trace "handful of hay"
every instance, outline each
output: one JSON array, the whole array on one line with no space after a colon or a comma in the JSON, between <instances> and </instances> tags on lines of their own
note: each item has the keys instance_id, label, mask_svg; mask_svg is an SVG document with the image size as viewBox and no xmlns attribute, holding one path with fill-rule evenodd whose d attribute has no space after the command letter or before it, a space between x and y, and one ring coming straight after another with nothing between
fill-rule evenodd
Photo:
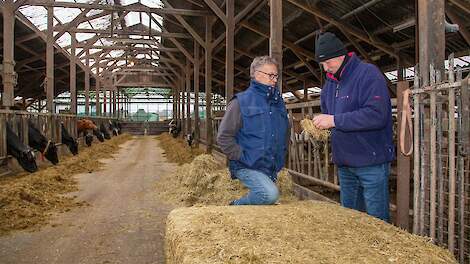
<instances>
[{"instance_id":1,"label":"handful of hay","mask_svg":"<svg viewBox=\"0 0 470 264\"><path fill-rule=\"evenodd\" d=\"M242 197L248 190L237 180L232 180L228 169L218 162L210 155L204 154L196 157L191 163L180 166L174 174L167 175L157 182L157 195L163 200L175 205L184 206L217 205L228 205L230 201ZM291 178L287 171L280 171L277 182L281 195L280 202L288 202L296 199L293 195Z\"/></svg>"},{"instance_id":2,"label":"handful of hay","mask_svg":"<svg viewBox=\"0 0 470 264\"><path fill-rule=\"evenodd\" d=\"M312 120L307 116L308 117L300 121L300 124L303 130L313 137L314 140L321 141L327 141L330 135L330 131L326 129L320 129L316 127L313 123L313 120Z\"/></svg>"},{"instance_id":3,"label":"handful of hay","mask_svg":"<svg viewBox=\"0 0 470 264\"><path fill-rule=\"evenodd\" d=\"M168 215L166 235L166 263L171 264L202 263L220 264L225 263L257 263L261 264L288 263L339 263L343 264L370 263L424 263L457 263L450 252L433 244L426 238L411 234L396 227L362 213L329 203L307 201L275 206L217 206L184 208L175 209Z\"/></svg>"}]
</instances>

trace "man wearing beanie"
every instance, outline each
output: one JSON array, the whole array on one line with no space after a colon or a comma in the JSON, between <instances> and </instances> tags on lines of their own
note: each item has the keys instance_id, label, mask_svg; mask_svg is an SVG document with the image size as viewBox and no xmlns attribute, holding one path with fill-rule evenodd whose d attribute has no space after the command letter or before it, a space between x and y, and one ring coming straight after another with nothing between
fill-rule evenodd
<instances>
[{"instance_id":1,"label":"man wearing beanie","mask_svg":"<svg viewBox=\"0 0 470 264\"><path fill-rule=\"evenodd\" d=\"M315 57L327 74L326 82L322 89L321 96L321 109L322 113L313 119L315 126L322 129L331 129L331 140L333 161L338 167L341 197L341 204L345 207L367 212L368 214L389 222L389 201L388 180L390 168L390 163L394 158L394 147L392 139L392 126L391 103L384 76L376 66L362 61L353 53L347 53L343 43L333 33L327 32L318 37L315 48Z\"/></svg>"}]
</instances>

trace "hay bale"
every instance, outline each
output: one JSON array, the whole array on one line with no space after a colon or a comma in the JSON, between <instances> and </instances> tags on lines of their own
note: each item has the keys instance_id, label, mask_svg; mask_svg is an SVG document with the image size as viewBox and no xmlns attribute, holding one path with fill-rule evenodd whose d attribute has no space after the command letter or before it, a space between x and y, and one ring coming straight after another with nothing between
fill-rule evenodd
<instances>
[{"instance_id":1,"label":"hay bale","mask_svg":"<svg viewBox=\"0 0 470 264\"><path fill-rule=\"evenodd\" d=\"M203 154L196 157L191 163L182 165L174 173L165 176L157 182L157 195L163 200L177 206L222 205L226 205L233 200L239 198L245 194L248 190L237 180L232 180L229 173L228 169L217 161L212 155ZM290 176L287 171L281 171L278 176L278 185L281 195L281 202L288 202L296 199L293 195L292 181Z\"/></svg>"},{"instance_id":2,"label":"hay bale","mask_svg":"<svg viewBox=\"0 0 470 264\"><path fill-rule=\"evenodd\" d=\"M204 151L198 148L193 148L189 146L182 138L174 138L168 133L163 133L155 137L159 142L159 146L163 148L165 156L169 161L174 163L178 163L179 165L191 162L195 157L199 155L204 153Z\"/></svg>"},{"instance_id":3,"label":"hay bale","mask_svg":"<svg viewBox=\"0 0 470 264\"><path fill-rule=\"evenodd\" d=\"M307 116L306 118L300 121L300 124L303 130L303 131L307 132L310 136L312 136L314 140L321 141L327 141L330 135L330 131L326 129L320 129L318 128L314 125L312 120Z\"/></svg>"},{"instance_id":4,"label":"hay bale","mask_svg":"<svg viewBox=\"0 0 470 264\"><path fill-rule=\"evenodd\" d=\"M87 204L65 194L78 190L77 182L73 175L99 170L103 166L99 159L108 158L119 149L119 145L132 138L129 134L124 134L102 143L94 144L88 148L82 148L78 155L62 157L59 164L41 169L34 173L21 173L13 176L0 178L0 236L5 235L15 230L20 230L34 228L48 223L53 212L62 212L70 210L75 207Z\"/></svg>"},{"instance_id":5,"label":"hay bale","mask_svg":"<svg viewBox=\"0 0 470 264\"><path fill-rule=\"evenodd\" d=\"M219 206L180 208L174 210L168 215L165 246L167 264L204 263L261 263L265 264L276 263L414 263L457 263L453 256L446 250L430 243L428 239L414 235L365 214L328 203L307 201L275 206Z\"/></svg>"}]
</instances>

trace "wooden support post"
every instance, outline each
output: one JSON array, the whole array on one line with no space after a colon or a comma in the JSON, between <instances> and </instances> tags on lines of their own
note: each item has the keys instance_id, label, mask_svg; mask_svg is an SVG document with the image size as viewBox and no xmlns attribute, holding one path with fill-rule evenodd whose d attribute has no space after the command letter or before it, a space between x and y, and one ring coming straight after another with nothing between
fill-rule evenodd
<instances>
[{"instance_id":1,"label":"wooden support post","mask_svg":"<svg viewBox=\"0 0 470 264\"><path fill-rule=\"evenodd\" d=\"M303 84L304 94L303 101L306 102L308 101L308 88L305 80L304 79Z\"/></svg>"},{"instance_id":2,"label":"wooden support post","mask_svg":"<svg viewBox=\"0 0 470 264\"><path fill-rule=\"evenodd\" d=\"M190 96L191 90L191 78L190 80L191 74L191 70L190 63L191 63L187 58L186 61L186 71L185 69L186 75L186 112L187 110L186 119L186 126L187 134L191 134L192 130L191 125L191 117L190 113L191 109L191 94Z\"/></svg>"},{"instance_id":3,"label":"wooden support post","mask_svg":"<svg viewBox=\"0 0 470 264\"><path fill-rule=\"evenodd\" d=\"M77 102L76 81L76 35L74 32L70 32L71 38L71 44L70 65L70 100L71 98L70 110L71 114L77 114Z\"/></svg>"},{"instance_id":4,"label":"wooden support post","mask_svg":"<svg viewBox=\"0 0 470 264\"><path fill-rule=\"evenodd\" d=\"M199 45L195 40L194 42L194 75L193 73L194 79L194 119L195 117L194 123L195 129L194 142L196 146L196 148L199 144L200 137L200 133L199 106L199 54L200 49Z\"/></svg>"},{"instance_id":5,"label":"wooden support post","mask_svg":"<svg viewBox=\"0 0 470 264\"><path fill-rule=\"evenodd\" d=\"M282 0L269 0L270 6L270 52L270 56L275 58L279 64L278 73L279 71L278 88L282 94L282 83L283 85L282 78L282 55L283 51L282 46L283 34L282 11Z\"/></svg>"},{"instance_id":6,"label":"wooden support post","mask_svg":"<svg viewBox=\"0 0 470 264\"><path fill-rule=\"evenodd\" d=\"M53 26L54 28L53 21L53 7L48 5L47 10L47 29L46 52L46 89L47 107L47 111L52 114L54 111L53 98L54 100L54 48L53 43L54 45Z\"/></svg>"},{"instance_id":7,"label":"wooden support post","mask_svg":"<svg viewBox=\"0 0 470 264\"><path fill-rule=\"evenodd\" d=\"M85 104L85 115L87 115L87 117L90 113L90 109L89 111L90 105L90 95L89 97L90 89L90 70L89 55L89 51L87 48L86 53L86 67L84 70L84 76L85 74L84 80L85 84L84 84Z\"/></svg>"},{"instance_id":8,"label":"wooden support post","mask_svg":"<svg viewBox=\"0 0 470 264\"><path fill-rule=\"evenodd\" d=\"M117 101L116 103L117 107L116 118L118 118L119 120L120 116L120 93L118 88L116 86L116 95Z\"/></svg>"},{"instance_id":9,"label":"wooden support post","mask_svg":"<svg viewBox=\"0 0 470 264\"><path fill-rule=\"evenodd\" d=\"M116 115L116 89L114 86L114 90L112 92L112 115L115 119Z\"/></svg>"},{"instance_id":10,"label":"wooden support post","mask_svg":"<svg viewBox=\"0 0 470 264\"><path fill-rule=\"evenodd\" d=\"M108 93L107 89L104 89L103 92L103 116L107 116L107 91Z\"/></svg>"},{"instance_id":11,"label":"wooden support post","mask_svg":"<svg viewBox=\"0 0 470 264\"><path fill-rule=\"evenodd\" d=\"M212 151L213 138L212 129L212 117L211 113L212 91L212 34L212 19L206 16L205 39L205 85L206 107L206 135L207 153L211 153Z\"/></svg>"},{"instance_id":12,"label":"wooden support post","mask_svg":"<svg viewBox=\"0 0 470 264\"><path fill-rule=\"evenodd\" d=\"M100 84L99 69L99 65L98 63L97 69L97 73L95 77L95 108L96 116L100 116L101 114L100 95ZM96 61L99 59L97 58L95 61Z\"/></svg>"},{"instance_id":13,"label":"wooden support post","mask_svg":"<svg viewBox=\"0 0 470 264\"><path fill-rule=\"evenodd\" d=\"M408 231L409 227L409 213L410 191L410 185L411 161L410 157L404 156L402 152L397 150L397 210L396 225ZM397 131L401 131L401 120L406 117L402 116L403 107L403 91L409 89L409 85L408 81L399 81L397 85L397 110L398 114L397 125ZM411 135L407 134L405 137L405 142L409 142L409 138ZM400 145L400 141L396 144L399 146ZM398 141L400 138L398 136Z\"/></svg>"},{"instance_id":14,"label":"wooden support post","mask_svg":"<svg viewBox=\"0 0 470 264\"><path fill-rule=\"evenodd\" d=\"M15 4L13 0L5 0L2 5L3 23L3 87L2 100L3 106L8 108L14 105L14 88L15 84L14 75L14 34L15 12L14 4Z\"/></svg>"},{"instance_id":15,"label":"wooden support post","mask_svg":"<svg viewBox=\"0 0 470 264\"><path fill-rule=\"evenodd\" d=\"M185 117L186 113L185 107L186 103L185 98L185 90L186 92L185 85L185 79L186 73L184 67L182 70L182 77L180 81L180 92L181 96L180 100L181 104L181 111L180 111L182 123L182 130L184 135L187 134L186 119Z\"/></svg>"},{"instance_id":16,"label":"wooden support post","mask_svg":"<svg viewBox=\"0 0 470 264\"><path fill-rule=\"evenodd\" d=\"M225 95L227 104L233 96L234 84L234 39L235 29L234 8L234 4L235 0L227 0L226 3L226 48L225 46L226 54L226 63L225 68L226 72L225 89Z\"/></svg>"}]
</instances>

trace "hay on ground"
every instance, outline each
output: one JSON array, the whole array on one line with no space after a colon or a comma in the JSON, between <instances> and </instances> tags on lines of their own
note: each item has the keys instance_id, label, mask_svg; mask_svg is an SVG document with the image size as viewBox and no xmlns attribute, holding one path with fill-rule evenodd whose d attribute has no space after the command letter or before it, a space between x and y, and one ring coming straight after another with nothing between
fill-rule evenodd
<instances>
[{"instance_id":1,"label":"hay on ground","mask_svg":"<svg viewBox=\"0 0 470 264\"><path fill-rule=\"evenodd\" d=\"M300 121L300 124L303 130L304 131L308 133L314 140L321 141L327 141L330 135L330 131L326 129L322 129L318 128L313 124L313 120L312 120L308 117Z\"/></svg>"},{"instance_id":2,"label":"hay on ground","mask_svg":"<svg viewBox=\"0 0 470 264\"><path fill-rule=\"evenodd\" d=\"M52 213L68 211L74 207L81 206L85 204L66 194L78 190L77 186L77 182L72 176L79 173L93 172L100 169L102 165L99 159L107 158L119 149L119 145L130 139L132 136L124 134L103 143L94 144L90 147L82 148L77 156L62 157L60 163L55 166L47 167L31 174L27 173L22 173L15 176L0 178L0 236L5 235L15 230L21 230L39 226L48 222Z\"/></svg>"},{"instance_id":3,"label":"hay on ground","mask_svg":"<svg viewBox=\"0 0 470 264\"><path fill-rule=\"evenodd\" d=\"M191 163L182 165L172 174L167 175L157 182L157 194L161 199L178 206L211 205L228 205L230 201L242 197L248 190L237 180L232 180L228 169L217 161L213 156L205 154L196 157ZM281 195L280 203L291 201L296 199L293 195L291 178L287 171L281 171L278 176L278 185Z\"/></svg>"},{"instance_id":4,"label":"hay on ground","mask_svg":"<svg viewBox=\"0 0 470 264\"><path fill-rule=\"evenodd\" d=\"M204 153L204 151L198 148L193 147L189 147L185 140L181 138L174 138L168 133L163 133L155 137L159 142L160 147L162 147L164 151L165 156L168 160L168 161L180 164L189 163L197 156Z\"/></svg>"},{"instance_id":5,"label":"hay on ground","mask_svg":"<svg viewBox=\"0 0 470 264\"><path fill-rule=\"evenodd\" d=\"M166 263L171 264L202 263L220 264L225 263L251 263L255 264L288 263L338 263L345 264L368 263L372 264L383 263L457 263L450 252L431 243L428 239L414 235L365 214L328 203L320 202L306 201L274 206L219 206L180 208L174 210L168 215L166 235Z\"/></svg>"}]
</instances>

